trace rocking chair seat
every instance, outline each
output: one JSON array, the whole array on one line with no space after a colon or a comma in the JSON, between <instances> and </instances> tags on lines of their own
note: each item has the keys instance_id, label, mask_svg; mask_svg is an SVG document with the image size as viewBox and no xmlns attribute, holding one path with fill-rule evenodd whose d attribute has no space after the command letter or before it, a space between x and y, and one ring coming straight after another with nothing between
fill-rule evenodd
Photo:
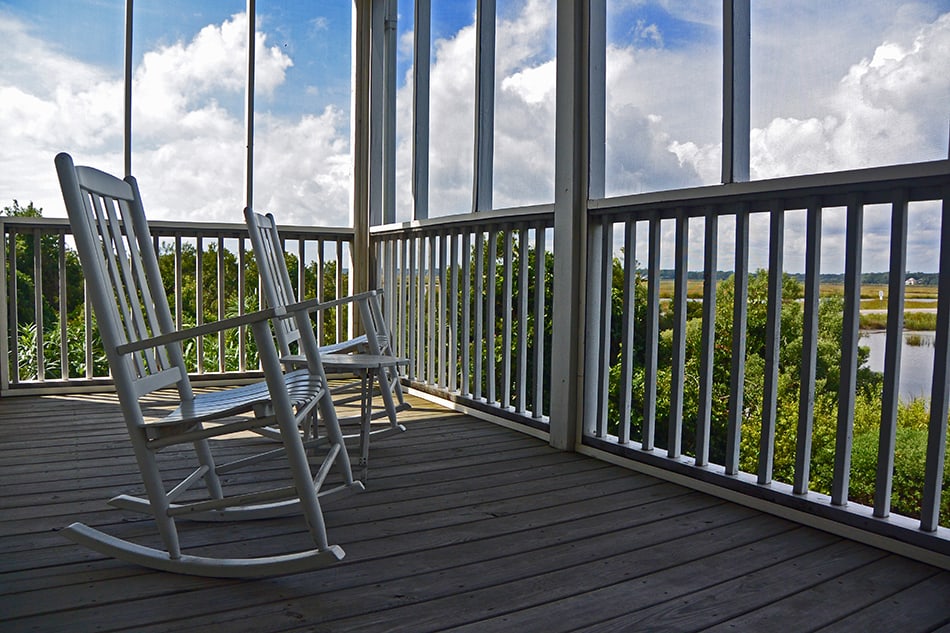
<instances>
[{"instance_id":1,"label":"rocking chair seat","mask_svg":"<svg viewBox=\"0 0 950 633\"><path fill-rule=\"evenodd\" d=\"M176 409L160 420L147 423L152 426L216 420L256 410L260 414L260 408L269 404L271 399L266 383L260 382L221 391L198 393L193 400L184 402ZM323 380L303 369L284 374L284 381L292 406L296 408L312 402L317 394L323 389Z\"/></svg>"},{"instance_id":2,"label":"rocking chair seat","mask_svg":"<svg viewBox=\"0 0 950 633\"><path fill-rule=\"evenodd\" d=\"M342 354L357 350L365 349L368 344L368 339L367 335L363 334L350 339L320 346L319 350L321 354Z\"/></svg>"}]
</instances>

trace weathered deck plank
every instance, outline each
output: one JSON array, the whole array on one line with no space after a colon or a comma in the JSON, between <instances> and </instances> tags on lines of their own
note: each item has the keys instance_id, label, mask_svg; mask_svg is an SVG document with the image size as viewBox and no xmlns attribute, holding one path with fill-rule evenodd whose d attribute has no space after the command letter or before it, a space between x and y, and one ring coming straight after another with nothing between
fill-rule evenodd
<instances>
[{"instance_id":1,"label":"weathered deck plank","mask_svg":"<svg viewBox=\"0 0 950 633\"><path fill-rule=\"evenodd\" d=\"M404 416L409 432L373 441L367 492L325 502L329 537L344 547L348 556L338 565L318 572L254 581L210 580L153 572L105 558L67 542L55 530L78 519L114 533L154 543L152 521L105 506L105 498L140 487L113 395L4 399L0 405L0 594L0 631L200 631L508 631L813 630L842 631L898 628L905 633L950 625L950 573L585 457L555 451L538 440L418 401ZM241 550L251 540L255 550L286 551L306 536L301 520L288 519L237 524L183 524L183 543L197 549L213 545L220 554Z\"/></svg>"}]
</instances>

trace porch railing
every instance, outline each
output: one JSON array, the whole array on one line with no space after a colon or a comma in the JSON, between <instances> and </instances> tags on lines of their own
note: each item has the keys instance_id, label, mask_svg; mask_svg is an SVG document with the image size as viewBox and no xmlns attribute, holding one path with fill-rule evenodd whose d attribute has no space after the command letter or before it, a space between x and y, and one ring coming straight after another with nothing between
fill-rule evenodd
<instances>
[{"instance_id":1,"label":"porch railing","mask_svg":"<svg viewBox=\"0 0 950 633\"><path fill-rule=\"evenodd\" d=\"M589 210L583 425L579 449L775 512L886 537L907 547L905 553L934 552L950 561L945 457L947 436L950 314L950 166L943 162L755 182L593 201ZM398 353L411 359L407 377L413 387L472 409L543 429L547 425L550 357L575 341L577 333L550 332L553 246L553 208L536 207L430 220L372 230L379 286L384 287ZM909 215L937 218L933 242L940 254L934 363L922 428L919 402L910 414L900 402L900 346L904 321ZM888 270L886 352L883 375L870 373L859 341L862 270ZM822 239L823 216L826 234L840 221L844 246L839 255L843 281L838 298L821 297L822 263L838 240ZM905 477L907 441L922 451L915 499L892 510L896 471ZM889 226L887 259L862 265L864 215ZM689 280L701 290L692 297Z\"/></svg>"},{"instance_id":2,"label":"porch railing","mask_svg":"<svg viewBox=\"0 0 950 633\"><path fill-rule=\"evenodd\" d=\"M592 201L589 210L583 421L579 449L733 498L884 536L950 560L950 534L940 513L948 514L946 449L950 370L950 162L940 162L711 187ZM397 353L411 359L405 378L414 388L544 433L550 420L551 356L577 340L579 334L552 332L553 207L540 206L437 219L372 229L375 284L383 289ZM0 313L2 392L81 388L108 380L97 361L94 331L71 253L69 227L63 219L2 218L0 294L8 303ZM151 226L163 263L171 305L177 319L227 316L257 307L259 293L243 225L155 223ZM933 372L922 426L909 426L899 395L910 215L922 213L937 219L931 230L939 251ZM347 293L353 231L282 227L288 250L303 266L291 267L304 296L336 297ZM862 271L888 269L885 369L878 378L867 375L859 338ZM197 374L233 379L257 368L244 336L237 340L196 340L191 348ZM821 298L822 262L834 240L821 238L837 217L843 227L843 282L839 300ZM909 436L923 466L909 510L893 510L894 478ZM866 216L890 226L886 261L865 265L863 259ZM326 338L344 335L346 316L329 314L317 324ZM801 241L800 279L784 276L796 241ZM872 460L870 481L857 477L866 459ZM689 280L701 277L699 296L690 296ZM831 352L825 329L834 326Z\"/></svg>"},{"instance_id":3,"label":"porch railing","mask_svg":"<svg viewBox=\"0 0 950 633\"><path fill-rule=\"evenodd\" d=\"M547 426L550 378L553 253L553 208L549 205L434 219L403 226L378 227L372 231L379 286L383 287L397 353L411 359L406 378L412 386L474 409L544 430Z\"/></svg>"},{"instance_id":4,"label":"porch railing","mask_svg":"<svg viewBox=\"0 0 950 633\"><path fill-rule=\"evenodd\" d=\"M947 555L950 551L947 446L950 308L950 163L942 162L704 188L593 202L589 217L589 241L584 446L712 486L882 534ZM901 351L904 323L909 212L928 218L939 276L933 375L925 398L912 411L900 402ZM888 271L886 341L883 378L866 371L860 338L862 271ZM830 257L832 225L842 227L843 286L839 299L821 297L822 259ZM882 261L862 260L865 217L890 230ZM902 481L904 516L892 512L897 454L900 477L916 472L913 484ZM798 278L782 275L791 267L804 271ZM791 263L786 254L793 251L804 256Z\"/></svg>"},{"instance_id":5,"label":"porch railing","mask_svg":"<svg viewBox=\"0 0 950 633\"><path fill-rule=\"evenodd\" d=\"M108 370L85 293L82 272L73 246L68 220L52 218L0 217L3 238L0 244L0 294L4 299L4 309L0 311L0 359L0 394L96 388L110 384ZM244 224L153 222L150 226L163 271L170 306L179 328L254 310L261 304L259 280ZM281 227L291 271L301 296L331 299L349 294L347 275L352 263L352 229ZM186 357L194 374L208 379L223 378L230 380L258 372L256 352L250 333L242 331L195 339L185 345ZM322 341L343 338L351 326L345 309L333 308L314 322Z\"/></svg>"}]
</instances>

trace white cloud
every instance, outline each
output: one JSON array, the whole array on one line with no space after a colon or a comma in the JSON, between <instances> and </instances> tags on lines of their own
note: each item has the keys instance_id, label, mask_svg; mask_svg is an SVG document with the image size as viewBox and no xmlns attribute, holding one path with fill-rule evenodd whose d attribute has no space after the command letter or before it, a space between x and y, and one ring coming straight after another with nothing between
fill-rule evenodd
<instances>
[{"instance_id":1,"label":"white cloud","mask_svg":"<svg viewBox=\"0 0 950 633\"><path fill-rule=\"evenodd\" d=\"M328 226L346 226L352 224L348 212L351 194L352 167L349 151L349 140L345 133L347 122L345 114L333 108L328 108L320 115L306 115L294 121L272 116L259 116L256 131L262 136L255 149L255 198L258 209L274 212L282 223L312 224L316 221Z\"/></svg>"},{"instance_id":2,"label":"white cloud","mask_svg":"<svg viewBox=\"0 0 950 633\"><path fill-rule=\"evenodd\" d=\"M869 3L867 20L839 20L837 5L823 9L837 19L819 20L807 8L791 12L771 5L758 7L755 37L752 172L757 178L946 156L950 14L939 16L930 4ZM239 14L203 29L193 37L148 51L135 71L135 166L153 217L239 221L243 184L243 103L245 18ZM647 47L637 47L637 41L612 44L608 50L608 193L618 194L719 182L721 53L716 43L698 41L676 47L653 16L640 29L652 38ZM121 170L121 77L66 56L30 34L26 26L0 14L0 31L10 55L0 67L0 132L6 152L0 156L0 196L35 201L53 214L60 205L51 156L65 148L85 162L116 171ZM543 0L526 0L497 22L494 202L499 207L553 200L555 65L553 57L554 14ZM330 108L322 112L276 116L260 110L256 122L256 205L291 221L347 225L351 166L346 113ZM467 211L471 207L475 28L470 24L433 44L430 169L432 215ZM397 196L402 220L410 203L411 69L399 86ZM276 95L294 61L259 32L257 82L259 96ZM715 28L720 18L707 1L660 3L676 17ZM822 57L820 43L834 40L838 55Z\"/></svg>"},{"instance_id":3,"label":"white cloud","mask_svg":"<svg viewBox=\"0 0 950 633\"><path fill-rule=\"evenodd\" d=\"M215 117L243 117L243 111L228 113L221 110L218 100L232 97L242 108L246 73L246 45L247 23L246 14L236 14L222 24L205 26L190 42L179 42L147 52L135 73L133 88L133 118L137 139L166 143L169 138L189 137L211 131L213 137L230 131L231 125L226 121L215 123ZM270 95L285 79L285 71L293 62L277 47L268 47L265 34L258 32L256 38L255 88L261 98Z\"/></svg>"},{"instance_id":4,"label":"white cloud","mask_svg":"<svg viewBox=\"0 0 950 633\"><path fill-rule=\"evenodd\" d=\"M526 69L503 78L500 83L503 91L509 91L516 98L527 104L537 104L545 101L549 102L553 100L556 63L552 60L539 66Z\"/></svg>"},{"instance_id":5,"label":"white cloud","mask_svg":"<svg viewBox=\"0 0 950 633\"><path fill-rule=\"evenodd\" d=\"M638 20L634 32L635 38L645 42L651 46L663 47L663 37L660 29L658 25L654 23L647 24L642 20Z\"/></svg>"},{"instance_id":6,"label":"white cloud","mask_svg":"<svg viewBox=\"0 0 950 633\"><path fill-rule=\"evenodd\" d=\"M853 63L836 81L815 82L810 90L804 90L804 81L782 91L789 96L788 114L773 117L751 131L751 171L754 179L944 158L947 151L947 104L950 100L950 74L946 70L950 61L950 17L949 13L923 25L915 24L912 33L902 33L870 50L869 55ZM671 147L685 163L692 164L699 173L714 173L719 143L700 144L676 139ZM809 106L805 108L797 99L807 94ZM906 40L907 44L899 44L897 37Z\"/></svg>"},{"instance_id":7,"label":"white cloud","mask_svg":"<svg viewBox=\"0 0 950 633\"><path fill-rule=\"evenodd\" d=\"M244 103L246 15L238 14L220 24L204 27L194 38L147 51L134 73L133 112L133 170L140 182L150 218L242 222L244 154ZM27 26L0 14L0 34L12 45L10 62L0 65L0 128L5 152L0 155L0 193L6 205L15 198L24 203L32 199L49 216L65 215L51 158L59 151L69 151L78 162L122 174L122 78L56 52L44 42L30 35ZM281 221L349 225L350 155L345 115L329 108L323 114L278 118L259 111L256 117L257 205L280 215ZM268 47L266 34L258 32L256 75L257 96L271 95L284 81L292 60L277 47Z\"/></svg>"},{"instance_id":8,"label":"white cloud","mask_svg":"<svg viewBox=\"0 0 950 633\"><path fill-rule=\"evenodd\" d=\"M4 42L5 58L0 67L0 167L0 205L7 206L16 198L25 205L29 200L46 209L63 208L53 165L53 158L58 151L69 150L78 158L95 157L108 169L121 169L122 91L120 77L111 76L108 72L64 55L42 40L30 34L28 26L0 12L0 37Z\"/></svg>"},{"instance_id":9,"label":"white cloud","mask_svg":"<svg viewBox=\"0 0 950 633\"><path fill-rule=\"evenodd\" d=\"M475 31L473 24L462 28L452 39L439 39L433 42L430 88L432 98L430 108L430 205L431 215L463 212L471 209L474 112L474 67ZM411 141L411 75L407 75L407 80L399 89L399 128L402 132L399 142L402 147L400 152L401 162L397 169L397 182L401 190L396 197L407 205L411 199L409 165Z\"/></svg>"}]
</instances>

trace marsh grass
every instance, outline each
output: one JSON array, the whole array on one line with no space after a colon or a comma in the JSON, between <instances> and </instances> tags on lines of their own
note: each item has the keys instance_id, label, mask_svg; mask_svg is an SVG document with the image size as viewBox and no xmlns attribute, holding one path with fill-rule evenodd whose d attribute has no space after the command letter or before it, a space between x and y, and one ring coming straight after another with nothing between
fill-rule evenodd
<instances>
[{"instance_id":1,"label":"marsh grass","mask_svg":"<svg viewBox=\"0 0 950 633\"><path fill-rule=\"evenodd\" d=\"M912 331L934 331L936 328L936 313L929 313L908 311L904 313L904 329ZM887 313L862 313L860 316L860 328L864 330L882 330L887 328Z\"/></svg>"},{"instance_id":2,"label":"marsh grass","mask_svg":"<svg viewBox=\"0 0 950 633\"><path fill-rule=\"evenodd\" d=\"M905 338L905 342L909 345L919 347L923 346L930 345L931 338L918 333L908 333Z\"/></svg>"}]
</instances>

